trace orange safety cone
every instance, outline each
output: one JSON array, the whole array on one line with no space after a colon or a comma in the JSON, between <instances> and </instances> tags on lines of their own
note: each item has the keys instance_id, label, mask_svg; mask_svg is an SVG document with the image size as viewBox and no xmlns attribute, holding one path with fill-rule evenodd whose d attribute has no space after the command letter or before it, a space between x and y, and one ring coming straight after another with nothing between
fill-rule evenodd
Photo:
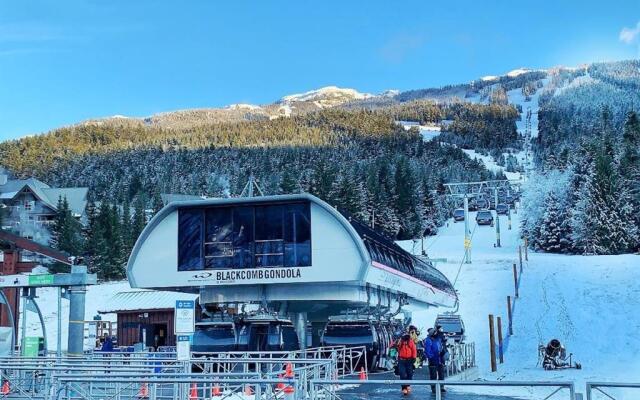
<instances>
[{"instance_id":1,"label":"orange safety cone","mask_svg":"<svg viewBox=\"0 0 640 400\"><path fill-rule=\"evenodd\" d=\"M139 390L137 397L140 399L148 398L149 396L149 392L147 383L142 383L142 384Z\"/></svg>"},{"instance_id":2,"label":"orange safety cone","mask_svg":"<svg viewBox=\"0 0 640 400\"><path fill-rule=\"evenodd\" d=\"M10 394L10 388L9 383L8 381L4 381L0 390L0 394L5 396L9 394Z\"/></svg>"},{"instance_id":3,"label":"orange safety cone","mask_svg":"<svg viewBox=\"0 0 640 400\"><path fill-rule=\"evenodd\" d=\"M254 394L251 386L250 385L246 385L244 393L246 396L250 396Z\"/></svg>"},{"instance_id":4,"label":"orange safety cone","mask_svg":"<svg viewBox=\"0 0 640 400\"><path fill-rule=\"evenodd\" d=\"M294 397L294 393L295 391L293 386L286 386L283 391L285 400L293 399Z\"/></svg>"},{"instance_id":5,"label":"orange safety cone","mask_svg":"<svg viewBox=\"0 0 640 400\"><path fill-rule=\"evenodd\" d=\"M283 382L278 382L276 385L276 391L280 391L284 389L285 387L285 383ZM279 379L283 379L284 377L284 375L283 374L279 374L278 377Z\"/></svg>"},{"instance_id":6,"label":"orange safety cone","mask_svg":"<svg viewBox=\"0 0 640 400\"><path fill-rule=\"evenodd\" d=\"M222 396L222 392L218 384L215 384L212 390L212 396L214 397L218 397Z\"/></svg>"},{"instance_id":7,"label":"orange safety cone","mask_svg":"<svg viewBox=\"0 0 640 400\"><path fill-rule=\"evenodd\" d=\"M189 396L189 400L197 400L198 398L198 391L196 383L192 383Z\"/></svg>"},{"instance_id":8,"label":"orange safety cone","mask_svg":"<svg viewBox=\"0 0 640 400\"><path fill-rule=\"evenodd\" d=\"M293 368L291 363L290 362L286 364L285 373L285 378L294 378Z\"/></svg>"},{"instance_id":9,"label":"orange safety cone","mask_svg":"<svg viewBox=\"0 0 640 400\"><path fill-rule=\"evenodd\" d=\"M363 366L361 369L359 375L359 380L367 380L367 376Z\"/></svg>"}]
</instances>

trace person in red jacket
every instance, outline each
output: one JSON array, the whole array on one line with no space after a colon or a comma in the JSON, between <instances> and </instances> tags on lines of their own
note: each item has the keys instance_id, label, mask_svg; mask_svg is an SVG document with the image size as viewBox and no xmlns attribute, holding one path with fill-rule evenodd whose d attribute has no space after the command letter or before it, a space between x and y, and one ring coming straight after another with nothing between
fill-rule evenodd
<instances>
[{"instance_id":1,"label":"person in red jacket","mask_svg":"<svg viewBox=\"0 0 640 400\"><path fill-rule=\"evenodd\" d=\"M417 355L417 351L415 343L411 338L411 336L407 333L400 338L395 345L398 352L398 371L401 380L413 380L414 365ZM411 389L410 385L402 385L402 393L406 395L410 393Z\"/></svg>"}]
</instances>

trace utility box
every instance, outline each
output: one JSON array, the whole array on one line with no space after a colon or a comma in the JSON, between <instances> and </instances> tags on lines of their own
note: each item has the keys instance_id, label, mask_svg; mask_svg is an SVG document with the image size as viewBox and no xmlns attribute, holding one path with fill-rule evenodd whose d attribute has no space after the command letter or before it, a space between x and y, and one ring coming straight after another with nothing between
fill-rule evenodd
<instances>
[{"instance_id":1,"label":"utility box","mask_svg":"<svg viewBox=\"0 0 640 400\"><path fill-rule=\"evenodd\" d=\"M44 356L46 352L44 341L44 337L24 337L24 344L22 347L22 356L27 357L33 357Z\"/></svg>"}]
</instances>

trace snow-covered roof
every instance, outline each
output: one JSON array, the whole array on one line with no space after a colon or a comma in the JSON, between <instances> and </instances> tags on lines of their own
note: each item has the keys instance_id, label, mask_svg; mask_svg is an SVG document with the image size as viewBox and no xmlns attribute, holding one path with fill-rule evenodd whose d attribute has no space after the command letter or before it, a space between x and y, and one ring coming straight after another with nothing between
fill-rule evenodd
<instances>
[{"instance_id":1,"label":"snow-covered roof","mask_svg":"<svg viewBox=\"0 0 640 400\"><path fill-rule=\"evenodd\" d=\"M57 205L57 202L60 197L66 198L72 213L81 215L84 214L87 202L87 198L88 188L50 188L42 189L49 199L49 201Z\"/></svg>"},{"instance_id":2,"label":"snow-covered roof","mask_svg":"<svg viewBox=\"0 0 640 400\"><path fill-rule=\"evenodd\" d=\"M84 187L72 188L52 188L45 183L34 178L26 179L9 179L4 185L0 185L0 199L12 199L21 191L26 188L32 192L35 196L47 206L53 210L57 210L57 203L60 196L67 198L70 208L74 214L82 215L84 213L87 201L88 188Z\"/></svg>"},{"instance_id":3,"label":"snow-covered roof","mask_svg":"<svg viewBox=\"0 0 640 400\"><path fill-rule=\"evenodd\" d=\"M143 290L137 290L135 291L125 291L117 293L105 304L96 311L101 314L114 313L128 311L151 310L174 309L177 300L194 300L198 298L198 295L188 293L165 291Z\"/></svg>"},{"instance_id":4,"label":"snow-covered roof","mask_svg":"<svg viewBox=\"0 0 640 400\"><path fill-rule=\"evenodd\" d=\"M202 200L203 198L202 196L183 194L162 193L164 194L161 194L161 198L164 205L166 205L174 201L179 201L198 200Z\"/></svg>"}]
</instances>

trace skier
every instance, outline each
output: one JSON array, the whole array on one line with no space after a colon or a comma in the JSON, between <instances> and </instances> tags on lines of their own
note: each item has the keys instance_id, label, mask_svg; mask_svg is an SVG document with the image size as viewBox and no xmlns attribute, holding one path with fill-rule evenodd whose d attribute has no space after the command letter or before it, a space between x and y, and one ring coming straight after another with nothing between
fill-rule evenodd
<instances>
[{"instance_id":1,"label":"skier","mask_svg":"<svg viewBox=\"0 0 640 400\"><path fill-rule=\"evenodd\" d=\"M398 358L398 370L401 380L412 380L414 368L414 363L417 356L416 346L409 333L405 333L393 346L397 348ZM402 391L403 395L407 395L410 393L411 389L410 385L402 385Z\"/></svg>"},{"instance_id":2,"label":"skier","mask_svg":"<svg viewBox=\"0 0 640 400\"><path fill-rule=\"evenodd\" d=\"M420 337L420 333L414 325L410 325L408 330L412 340L416 347L417 355L416 360L414 364L414 369L420 368L422 364L424 356L424 344Z\"/></svg>"},{"instance_id":3,"label":"skier","mask_svg":"<svg viewBox=\"0 0 640 400\"><path fill-rule=\"evenodd\" d=\"M431 327L428 331L428 335L425 346L425 351L428 359L430 380L444 380L444 364L446 356L446 343L443 342L444 334L441 327L437 326L435 330ZM436 385L431 385L432 393L436 392ZM442 384L440 387L441 392L446 392L446 390Z\"/></svg>"}]
</instances>

